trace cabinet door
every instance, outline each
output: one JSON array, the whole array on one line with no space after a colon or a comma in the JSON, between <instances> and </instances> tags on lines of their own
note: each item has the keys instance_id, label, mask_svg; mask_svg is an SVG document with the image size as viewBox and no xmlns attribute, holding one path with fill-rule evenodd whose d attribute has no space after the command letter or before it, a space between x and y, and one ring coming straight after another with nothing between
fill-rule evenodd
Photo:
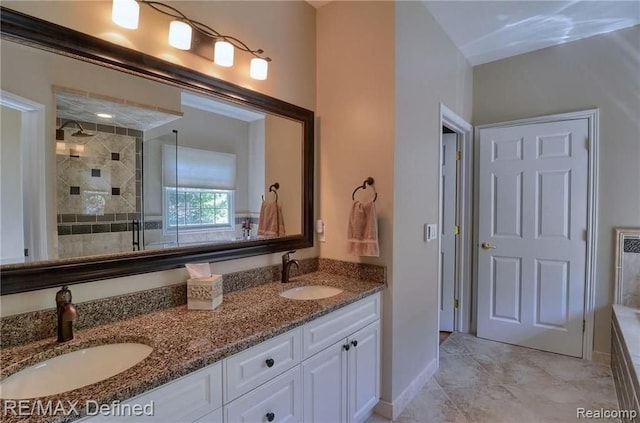
<instances>
[{"instance_id":1,"label":"cabinet door","mask_svg":"<svg viewBox=\"0 0 640 423\"><path fill-rule=\"evenodd\" d=\"M301 389L301 373L299 365L224 406L225 419L226 423L298 423L302 418Z\"/></svg>"},{"instance_id":2,"label":"cabinet door","mask_svg":"<svg viewBox=\"0 0 640 423\"><path fill-rule=\"evenodd\" d=\"M302 363L303 390L304 396L303 405L304 423L346 423L347 403L347 367L348 351L342 349L347 340L344 339Z\"/></svg>"},{"instance_id":3,"label":"cabinet door","mask_svg":"<svg viewBox=\"0 0 640 423\"><path fill-rule=\"evenodd\" d=\"M357 302L323 316L306 324L303 329L303 359L306 359L344 338L352 334L357 330L375 321L379 320L380 316L380 293L377 293Z\"/></svg>"},{"instance_id":4,"label":"cabinet door","mask_svg":"<svg viewBox=\"0 0 640 423\"><path fill-rule=\"evenodd\" d=\"M369 416L370 412L379 401L380 391L380 324L378 320L355 333L347 339L351 346L348 352L348 370L349 376L348 380L349 398L348 402L349 412L349 423L361 422Z\"/></svg>"},{"instance_id":5,"label":"cabinet door","mask_svg":"<svg viewBox=\"0 0 640 423\"><path fill-rule=\"evenodd\" d=\"M223 411L222 407L221 407L216 410L206 415L199 419L195 422L193 423L223 423Z\"/></svg>"}]
</instances>

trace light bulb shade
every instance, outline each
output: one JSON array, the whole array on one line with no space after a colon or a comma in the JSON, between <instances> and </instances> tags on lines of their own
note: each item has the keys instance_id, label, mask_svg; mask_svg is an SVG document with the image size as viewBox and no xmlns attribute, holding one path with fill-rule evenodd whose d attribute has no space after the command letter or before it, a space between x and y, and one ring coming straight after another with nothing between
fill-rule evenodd
<instances>
[{"instance_id":1,"label":"light bulb shade","mask_svg":"<svg viewBox=\"0 0 640 423\"><path fill-rule=\"evenodd\" d=\"M191 46L192 30L191 26L184 22L180 21L173 21L170 23L169 34L169 44L174 47L178 49L185 50L189 50Z\"/></svg>"},{"instance_id":2,"label":"light bulb shade","mask_svg":"<svg viewBox=\"0 0 640 423\"><path fill-rule=\"evenodd\" d=\"M260 58L252 58L250 66L250 77L257 80L266 80L268 71L268 64L267 60Z\"/></svg>"},{"instance_id":3,"label":"light bulb shade","mask_svg":"<svg viewBox=\"0 0 640 423\"><path fill-rule=\"evenodd\" d=\"M139 4L134 0L113 0L112 9L112 21L123 28L132 29L137 29L139 17Z\"/></svg>"},{"instance_id":4,"label":"light bulb shade","mask_svg":"<svg viewBox=\"0 0 640 423\"><path fill-rule=\"evenodd\" d=\"M216 41L214 51L214 62L218 65L226 67L230 67L233 66L234 56L234 48L232 44L226 41Z\"/></svg>"}]
</instances>

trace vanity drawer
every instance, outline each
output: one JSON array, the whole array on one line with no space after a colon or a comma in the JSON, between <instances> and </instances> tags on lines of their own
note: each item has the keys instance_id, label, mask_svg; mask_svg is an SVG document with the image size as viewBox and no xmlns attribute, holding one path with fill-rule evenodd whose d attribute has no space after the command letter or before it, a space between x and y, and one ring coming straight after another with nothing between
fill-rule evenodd
<instances>
[{"instance_id":1,"label":"vanity drawer","mask_svg":"<svg viewBox=\"0 0 640 423\"><path fill-rule=\"evenodd\" d=\"M250 348L224 360L224 404L230 402L271 379L281 373L300 363L301 359L301 329L297 328Z\"/></svg>"},{"instance_id":2,"label":"vanity drawer","mask_svg":"<svg viewBox=\"0 0 640 423\"><path fill-rule=\"evenodd\" d=\"M252 423L261 422L284 423L297 423L302 421L301 380L301 366L297 366L262 386L224 406L225 418L226 423Z\"/></svg>"},{"instance_id":3,"label":"vanity drawer","mask_svg":"<svg viewBox=\"0 0 640 423\"><path fill-rule=\"evenodd\" d=\"M380 293L377 293L304 325L303 330L303 360L308 358L342 339L347 337L368 324L377 320L380 318Z\"/></svg>"},{"instance_id":4,"label":"vanity drawer","mask_svg":"<svg viewBox=\"0 0 640 423\"><path fill-rule=\"evenodd\" d=\"M144 421L149 422L192 422L222 406L222 363L218 362L205 368L187 375L148 392L126 401L124 404L134 406L138 405L143 406L153 403L153 416L137 416L133 415L109 416L99 415L81 420L88 423Z\"/></svg>"}]
</instances>

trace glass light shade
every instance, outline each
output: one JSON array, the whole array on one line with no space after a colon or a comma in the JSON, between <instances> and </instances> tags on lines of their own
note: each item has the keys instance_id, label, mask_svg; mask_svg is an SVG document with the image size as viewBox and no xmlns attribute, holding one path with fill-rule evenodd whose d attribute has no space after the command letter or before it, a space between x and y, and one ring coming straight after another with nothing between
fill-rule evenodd
<instances>
[{"instance_id":1,"label":"glass light shade","mask_svg":"<svg viewBox=\"0 0 640 423\"><path fill-rule=\"evenodd\" d=\"M218 65L226 67L230 67L233 66L234 56L234 48L232 44L226 41L216 41L214 51L214 62Z\"/></svg>"},{"instance_id":2,"label":"glass light shade","mask_svg":"<svg viewBox=\"0 0 640 423\"><path fill-rule=\"evenodd\" d=\"M178 49L185 50L189 50L191 46L192 30L191 26L184 22L175 20L170 23L169 34L169 44L174 47Z\"/></svg>"},{"instance_id":3,"label":"glass light shade","mask_svg":"<svg viewBox=\"0 0 640 423\"><path fill-rule=\"evenodd\" d=\"M268 71L268 63L265 59L259 58L252 58L250 66L250 77L257 80L266 80Z\"/></svg>"},{"instance_id":4,"label":"glass light shade","mask_svg":"<svg viewBox=\"0 0 640 423\"><path fill-rule=\"evenodd\" d=\"M132 29L137 29L139 17L139 4L134 0L113 0L112 9L112 21L123 28Z\"/></svg>"}]
</instances>

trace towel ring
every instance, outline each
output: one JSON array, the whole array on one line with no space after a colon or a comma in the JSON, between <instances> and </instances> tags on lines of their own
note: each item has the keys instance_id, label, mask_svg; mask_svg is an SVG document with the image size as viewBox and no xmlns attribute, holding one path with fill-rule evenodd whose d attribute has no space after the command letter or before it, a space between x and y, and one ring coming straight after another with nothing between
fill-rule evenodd
<instances>
[{"instance_id":1,"label":"towel ring","mask_svg":"<svg viewBox=\"0 0 640 423\"><path fill-rule=\"evenodd\" d=\"M275 196L275 201L277 204L278 200L278 194L277 190L280 188L280 184L277 182L273 183L275 184L270 185L268 192L273 192ZM264 202L264 196L263 194L262 199Z\"/></svg>"},{"instance_id":2,"label":"towel ring","mask_svg":"<svg viewBox=\"0 0 640 423\"><path fill-rule=\"evenodd\" d=\"M354 190L352 194L352 200L355 200L355 196L356 192L360 189L365 189L368 184L373 190L375 195L374 196L373 201L374 203L377 199L377 193L374 186L374 180L372 177L368 177L363 183L362 185L357 186Z\"/></svg>"}]
</instances>

